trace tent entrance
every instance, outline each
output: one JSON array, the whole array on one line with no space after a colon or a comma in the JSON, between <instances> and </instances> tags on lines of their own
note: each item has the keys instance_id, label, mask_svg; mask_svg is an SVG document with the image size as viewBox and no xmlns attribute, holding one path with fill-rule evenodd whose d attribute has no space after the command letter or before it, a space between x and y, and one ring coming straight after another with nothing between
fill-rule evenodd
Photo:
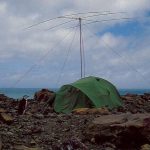
<instances>
[{"instance_id":1,"label":"tent entrance","mask_svg":"<svg viewBox=\"0 0 150 150\"><path fill-rule=\"evenodd\" d=\"M70 101L72 103L69 103L68 108L69 106L71 110L79 108L93 108L94 106L94 105L90 99L81 91L78 89L74 87L70 86L70 88L69 88L67 93L64 98L65 99Z\"/></svg>"}]
</instances>

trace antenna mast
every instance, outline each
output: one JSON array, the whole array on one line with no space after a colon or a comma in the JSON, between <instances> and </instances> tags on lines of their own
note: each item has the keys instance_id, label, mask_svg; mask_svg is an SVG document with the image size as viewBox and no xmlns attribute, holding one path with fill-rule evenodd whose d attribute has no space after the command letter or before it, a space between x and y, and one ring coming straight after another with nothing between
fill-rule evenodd
<instances>
[{"instance_id":1,"label":"antenna mast","mask_svg":"<svg viewBox=\"0 0 150 150\"><path fill-rule=\"evenodd\" d=\"M83 39L82 26L84 26L88 24L103 22L119 20L123 20L134 19L132 18L125 17L117 18L104 19L98 20L89 19L87 18L102 16L112 15L116 14L127 13L125 12L116 12L104 11L102 12L94 12L80 13L76 13L68 15L61 16L49 19L36 23L25 28L23 29L29 29L31 28L47 22L58 19L62 18L67 19L71 19L71 20L54 25L56 26L52 26L47 30L53 30L51 29L57 28L63 25L71 22L75 20L79 21L79 25L71 27L70 27L67 29L77 27L79 26L80 42L80 58L81 78L85 77L85 57L84 48ZM21 81L26 75L27 74L32 71L32 69L39 63L37 63L35 64L29 68L29 70L22 75L16 82L13 86L13 87ZM46 57L49 52L49 51L38 60L40 61L45 57ZM67 34L62 41L69 35ZM84 22L82 25L83 20ZM54 48L50 49L53 50L53 49ZM77 16L80 15L82 16ZM87 15L88 14L90 15Z\"/></svg>"},{"instance_id":2,"label":"antenna mast","mask_svg":"<svg viewBox=\"0 0 150 150\"><path fill-rule=\"evenodd\" d=\"M81 23L82 19L80 18L79 19L80 34L80 61L81 65L80 63L81 67L81 79L83 76L83 65L82 56L83 58L82 53L82 24Z\"/></svg>"}]
</instances>

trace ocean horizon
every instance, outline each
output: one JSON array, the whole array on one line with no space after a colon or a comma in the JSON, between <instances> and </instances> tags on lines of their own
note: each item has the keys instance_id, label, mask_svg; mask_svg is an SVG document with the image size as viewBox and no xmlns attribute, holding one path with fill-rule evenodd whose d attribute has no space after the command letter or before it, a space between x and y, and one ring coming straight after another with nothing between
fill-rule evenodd
<instances>
[{"instance_id":1,"label":"ocean horizon","mask_svg":"<svg viewBox=\"0 0 150 150\"><path fill-rule=\"evenodd\" d=\"M7 96L11 98L17 99L21 99L24 95L28 95L30 99L31 97L31 100L34 96L35 92L36 92L42 89L43 88L0 88L0 94L5 94ZM124 95L128 93L133 94L138 94L140 95L146 93L150 93L150 89L118 89L118 90L120 94L120 95ZM57 88L48 88L48 89L56 92L59 89Z\"/></svg>"}]
</instances>

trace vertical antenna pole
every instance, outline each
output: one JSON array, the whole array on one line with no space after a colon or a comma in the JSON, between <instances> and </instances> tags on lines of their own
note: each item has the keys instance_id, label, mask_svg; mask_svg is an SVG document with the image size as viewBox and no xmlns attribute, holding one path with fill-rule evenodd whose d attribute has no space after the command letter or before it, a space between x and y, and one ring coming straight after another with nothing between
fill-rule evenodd
<instances>
[{"instance_id":1,"label":"vertical antenna pole","mask_svg":"<svg viewBox=\"0 0 150 150\"><path fill-rule=\"evenodd\" d=\"M81 39L82 35L82 29L81 22L81 18L79 18L79 22L80 30L80 54L81 68L81 79L83 77L82 72L83 74L82 68L83 70L82 66L83 68L82 59L82 37Z\"/></svg>"}]
</instances>

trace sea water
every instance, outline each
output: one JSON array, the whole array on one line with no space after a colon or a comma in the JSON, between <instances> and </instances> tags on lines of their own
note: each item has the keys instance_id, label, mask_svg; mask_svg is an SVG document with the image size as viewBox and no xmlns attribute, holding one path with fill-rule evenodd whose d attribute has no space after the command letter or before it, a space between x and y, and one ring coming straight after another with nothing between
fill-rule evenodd
<instances>
[{"instance_id":1,"label":"sea water","mask_svg":"<svg viewBox=\"0 0 150 150\"><path fill-rule=\"evenodd\" d=\"M30 97L28 98L33 98L35 93L36 92L42 89L40 88L0 88L0 94L4 94L9 97L16 99L20 99L21 98L25 95L27 95ZM133 94L139 94L150 93L150 89L118 89L118 90L120 94L120 95L124 95L128 93ZM55 88L48 88L51 90L56 91L59 89Z\"/></svg>"}]
</instances>

